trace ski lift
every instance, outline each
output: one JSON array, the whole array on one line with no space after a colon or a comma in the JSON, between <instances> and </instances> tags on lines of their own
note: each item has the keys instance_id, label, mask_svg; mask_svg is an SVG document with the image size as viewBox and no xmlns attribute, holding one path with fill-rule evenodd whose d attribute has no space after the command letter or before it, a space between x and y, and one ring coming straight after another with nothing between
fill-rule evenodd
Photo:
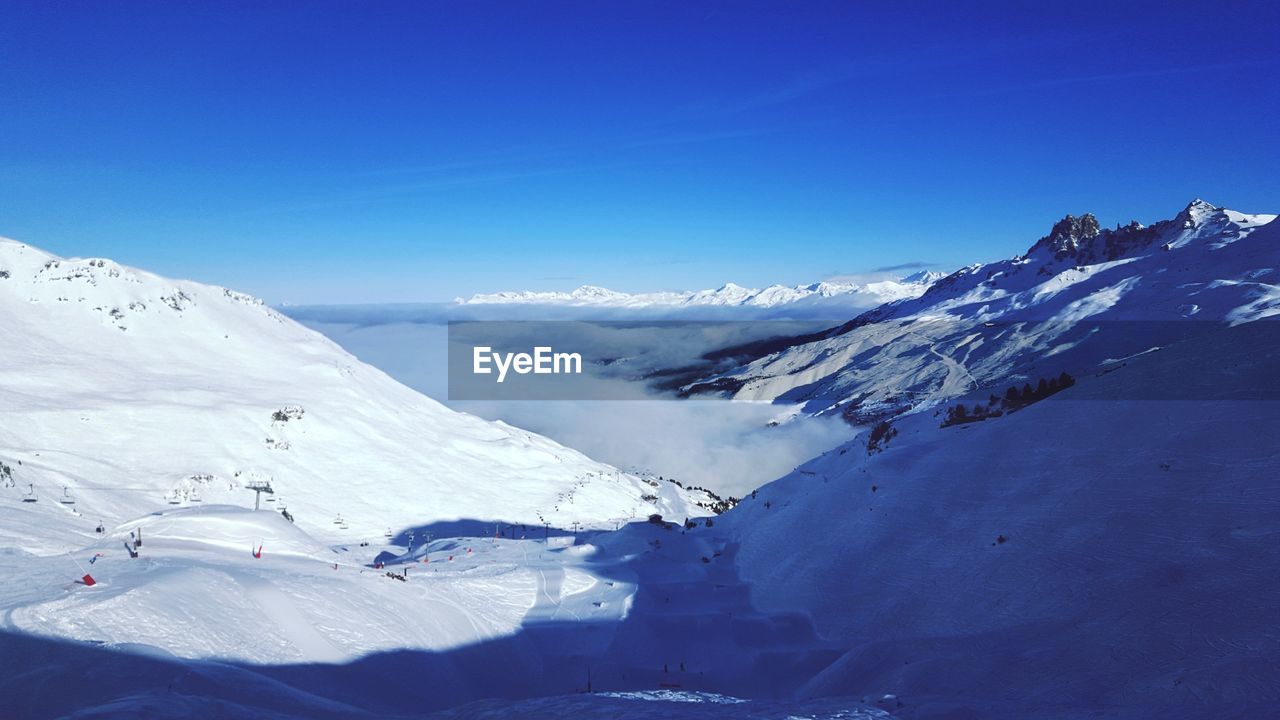
<instances>
[{"instance_id":1,"label":"ski lift","mask_svg":"<svg viewBox=\"0 0 1280 720\"><path fill-rule=\"evenodd\" d=\"M387 528L384 534L385 538L390 538L394 536L390 528Z\"/></svg>"},{"instance_id":2,"label":"ski lift","mask_svg":"<svg viewBox=\"0 0 1280 720\"><path fill-rule=\"evenodd\" d=\"M75 499L70 495L68 487L64 486L64 496L59 499L60 503L66 505L71 505L75 504Z\"/></svg>"},{"instance_id":3,"label":"ski lift","mask_svg":"<svg viewBox=\"0 0 1280 720\"><path fill-rule=\"evenodd\" d=\"M27 503L32 503L37 502L38 499L36 494L34 491L34 485L29 483L29 490L27 494L22 498L22 502Z\"/></svg>"},{"instance_id":4,"label":"ski lift","mask_svg":"<svg viewBox=\"0 0 1280 720\"><path fill-rule=\"evenodd\" d=\"M269 481L254 480L248 483L244 488L255 492L255 511L260 508L260 502L262 494L266 493L270 496L274 496L274 490Z\"/></svg>"}]
</instances>

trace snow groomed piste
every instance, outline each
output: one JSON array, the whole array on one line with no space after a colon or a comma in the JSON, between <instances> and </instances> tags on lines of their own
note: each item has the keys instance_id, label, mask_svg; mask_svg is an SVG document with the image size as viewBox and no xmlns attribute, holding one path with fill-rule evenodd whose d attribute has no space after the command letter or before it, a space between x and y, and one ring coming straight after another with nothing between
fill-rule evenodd
<instances>
[{"instance_id":1,"label":"snow groomed piste","mask_svg":"<svg viewBox=\"0 0 1280 720\"><path fill-rule=\"evenodd\" d=\"M711 687L752 696L780 695L835 658L835 649L817 639L801 616L754 611L734 567L734 548L699 521L686 526L657 520L638 522L616 532L553 533L549 528L498 524L495 534L427 540L426 529L402 535L403 546L366 541L329 547L273 512L207 504L202 507L159 511L106 532L99 542L65 556L0 558L0 573L27 577L31 582L6 585L1 599L7 632L46 638L55 647L69 639L101 649L178 659L234 665L269 678L291 678L297 665L329 664L319 676L335 678L339 698L368 680L364 667L415 650L408 664L432 675L468 679L457 688L396 692L405 702L390 704L402 712L439 708L467 701L487 683L499 694L548 695L654 688L677 696ZM82 558L89 558L96 581L88 586L75 578ZM299 689L332 698L335 687L312 688L306 682ZM862 702L842 700L833 707L857 710ZM510 663L520 663L520 678L513 683ZM759 685L762 671L773 678L767 687Z\"/></svg>"}]
</instances>

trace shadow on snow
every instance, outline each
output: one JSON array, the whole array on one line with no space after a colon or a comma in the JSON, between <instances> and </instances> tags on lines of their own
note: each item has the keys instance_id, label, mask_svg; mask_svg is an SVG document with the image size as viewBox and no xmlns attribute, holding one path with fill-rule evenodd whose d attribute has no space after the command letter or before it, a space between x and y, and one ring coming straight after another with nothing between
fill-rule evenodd
<instances>
[{"instance_id":1,"label":"shadow on snow","mask_svg":"<svg viewBox=\"0 0 1280 720\"><path fill-rule=\"evenodd\" d=\"M220 717L377 717L418 715L484 699L517 699L590 692L659 689L714 692L749 698L786 698L837 658L841 651L817 638L807 618L796 614L763 614L752 607L735 565L735 549L706 530L684 531L678 527L635 522L614 533L579 533L578 543L591 542L599 549L582 562L600 581L634 583L636 590L625 618L617 621L565 621L554 612L537 620L527 615L526 624L513 635L443 651L402 650L372 654L346 664L256 665L223 661L178 659L154 648L111 647L0 631L0 689L6 718L135 716L148 711L169 716ZM492 537L493 523L462 521L415 529L415 536L483 530ZM565 552L576 546L568 543L547 552Z\"/></svg>"}]
</instances>

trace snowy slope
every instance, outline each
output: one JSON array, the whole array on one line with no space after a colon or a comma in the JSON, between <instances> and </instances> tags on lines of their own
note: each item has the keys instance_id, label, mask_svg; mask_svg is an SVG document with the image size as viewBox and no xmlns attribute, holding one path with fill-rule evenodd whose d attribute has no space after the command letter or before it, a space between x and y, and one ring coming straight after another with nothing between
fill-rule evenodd
<instances>
[{"instance_id":1,"label":"snowy slope","mask_svg":"<svg viewBox=\"0 0 1280 720\"><path fill-rule=\"evenodd\" d=\"M615 532L544 538L507 527L502 538L448 537L394 547L323 547L274 513L206 505L162 511L141 521L145 539L136 559L123 552L119 530L69 555L0 554L0 658L0 696L5 719L61 717L75 709L88 716L135 717L423 717L423 712L492 697L447 717L560 717L563 711L590 717L796 717L889 717L877 708L896 709L893 699L845 697L795 704L790 692L836 659L836 649L815 637L807 620L790 613L761 613L751 606L733 560L735 551L714 534L640 522ZM77 559L98 581L90 587L76 582ZM514 704L511 699L572 694L579 696ZM265 548L260 558L248 551L260 542Z\"/></svg>"},{"instance_id":2,"label":"snowy slope","mask_svg":"<svg viewBox=\"0 0 1280 720\"><path fill-rule=\"evenodd\" d=\"M112 525L157 509L208 503L251 504L254 495L243 487L253 480L270 480L276 492L268 509L286 505L300 526L321 539L380 536L385 529L459 518L500 520L567 527L574 522L612 527L613 521L658 512L671 517L704 514L673 486L654 487L540 436L450 410L407 388L249 296L218 287L167 279L100 259L65 260L12 240L0 240L0 316L6 338L0 345L0 459L11 471L0 489L0 536L5 544L41 552L82 544L68 534L90 533L100 520ZM23 525L45 537L10 532L15 512L34 517ZM38 502L20 502L33 491ZM659 494L656 504L641 498Z\"/></svg>"},{"instance_id":3,"label":"snowy slope","mask_svg":"<svg viewBox=\"0 0 1280 720\"><path fill-rule=\"evenodd\" d=\"M877 307L816 341L800 342L693 385L689 389L729 389L736 399L801 402L810 414L841 414L857 424L914 408L929 407L975 388L994 388L1064 372L1079 373L1200 331L1218 322L1239 322L1266 316L1280 310L1280 228L1273 215L1249 215L1215 207L1198 199L1173 218L1146 228L1136 223L1112 230L1099 228L1092 216L1066 217L1024 254L1009 260L964 268L932 284L922 295Z\"/></svg>"},{"instance_id":4,"label":"snowy slope","mask_svg":"<svg viewBox=\"0 0 1280 720\"><path fill-rule=\"evenodd\" d=\"M180 658L216 658L262 663L348 661L373 652L405 648L443 650L513 634L536 601L538 568L517 548L498 548L483 540L484 562L460 549L433 553L443 570L415 563L408 574L430 573L430 593L425 584L405 585L370 567L376 548L332 549L319 543L277 514L215 504L163 511L109 531L73 556L11 557L0 562L0 575L29 574L30 583L10 585L0 596L9 628L31 634L155 649ZM140 528L143 539L139 559L131 559L122 546L123 538ZM76 560L98 580L92 588L66 585L80 574ZM86 560L99 552L102 556L90 566ZM420 617L422 622L404 622L407 617ZM250 551L262 547L259 559ZM456 552L457 563L446 560Z\"/></svg>"},{"instance_id":5,"label":"snowy slope","mask_svg":"<svg viewBox=\"0 0 1280 720\"><path fill-rule=\"evenodd\" d=\"M739 565L761 609L805 612L823 636L848 647L842 658L807 683L809 695L894 692L913 707L936 702L965 718L1127 717L1138 718L1268 717L1280 700L1280 638L1275 631L1275 598L1280 597L1280 397L1274 379L1280 372L1280 329L1272 319L1216 329L1180 344L1131 359L1122 369L1081 378L1075 386L1002 417L944 428L936 413L918 412L893 420L894 433L879 451L869 450L865 434L766 486L716 522L741 543ZM1176 388L1167 400L1143 400L1154 389ZM962 396L967 403L985 399L982 391Z\"/></svg>"},{"instance_id":6,"label":"snowy slope","mask_svg":"<svg viewBox=\"0 0 1280 720\"><path fill-rule=\"evenodd\" d=\"M709 290L676 292L625 293L592 286L583 286L569 292L506 291L488 294L477 294L468 299L458 298L456 303L467 305L554 305L578 307L639 308L718 307L774 308L798 303L817 304L823 301L838 301L839 307L871 307L885 302L919 296L934 282L942 277L942 273L919 272L900 279L863 283L828 281L796 286L773 285L762 289L747 288L731 283Z\"/></svg>"}]
</instances>

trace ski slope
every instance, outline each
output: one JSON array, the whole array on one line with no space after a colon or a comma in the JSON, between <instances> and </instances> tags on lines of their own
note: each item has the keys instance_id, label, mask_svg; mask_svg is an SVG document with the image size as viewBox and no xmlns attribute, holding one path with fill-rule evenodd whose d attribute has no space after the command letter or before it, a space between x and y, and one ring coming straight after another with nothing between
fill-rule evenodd
<instances>
[{"instance_id":1,"label":"ski slope","mask_svg":"<svg viewBox=\"0 0 1280 720\"><path fill-rule=\"evenodd\" d=\"M603 527L656 512L679 518L706 514L688 493L666 483L657 487L532 433L451 410L407 388L253 298L227 289L168 279L101 259L65 260L12 240L0 240L0 311L7 341L0 345L0 461L12 470L0 490L0 541L39 554L79 547L100 521L112 525L150 511L212 503L250 506L250 482L270 482L275 494L264 496L264 508L287 508L300 526L318 538L337 540L437 521L465 519Z\"/></svg>"},{"instance_id":2,"label":"ski slope","mask_svg":"<svg viewBox=\"0 0 1280 720\"><path fill-rule=\"evenodd\" d=\"M163 511L106 531L99 541L68 555L3 557L1 575L29 577L31 583L7 584L0 598L9 630L110 645L152 647L174 657L229 660L261 664L348 662L372 653L399 649L446 650L511 634L550 603L558 610L590 617L589 609L561 601L583 585L580 570L548 569L516 541L474 540L464 547L444 538L393 564L399 573L407 565L411 582L395 581L373 566L379 552L403 556L407 548L376 544L328 547L273 512L211 505ZM124 545L139 530L144 540L134 559ZM73 581L84 569L98 581L92 588ZM603 617L619 618L623 605L612 606ZM558 579L554 587L545 587L547 574Z\"/></svg>"},{"instance_id":3,"label":"ski slope","mask_svg":"<svg viewBox=\"0 0 1280 720\"><path fill-rule=\"evenodd\" d=\"M0 577L24 581L0 583L0 658L24 657L20 671L0 674L0 694L9 699L7 718L55 717L70 711L124 715L148 712L180 717L218 706L225 717L400 717L471 703L442 715L462 718L518 710L523 717L551 717L567 707L590 716L624 709L633 717L741 717L723 704L767 718L790 717L794 688L832 662L838 652L795 613L760 613L747 602L748 590L737 576L736 549L708 526L688 531L669 524L634 523L616 532L588 532L577 538L528 527L501 526L497 537L407 535L392 541L328 547L272 512L208 505L155 512L106 531L94 543L61 556L0 552ZM830 697L804 704L817 718L885 718L898 702L876 697ZM94 585L74 579L87 571ZM141 529L142 545L128 550ZM585 690L601 696L570 697Z\"/></svg>"}]
</instances>

